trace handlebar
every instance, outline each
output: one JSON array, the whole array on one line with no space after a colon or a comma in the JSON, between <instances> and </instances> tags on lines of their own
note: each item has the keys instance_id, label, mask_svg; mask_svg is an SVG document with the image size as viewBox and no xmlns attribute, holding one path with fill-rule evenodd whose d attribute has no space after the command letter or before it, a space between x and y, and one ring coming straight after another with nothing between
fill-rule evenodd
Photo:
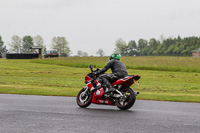
<instances>
[{"instance_id":1,"label":"handlebar","mask_svg":"<svg viewBox=\"0 0 200 133\"><path fill-rule=\"evenodd\" d=\"M93 67L90 63L90 66L89 66L91 70L92 74L93 72Z\"/></svg>"}]
</instances>

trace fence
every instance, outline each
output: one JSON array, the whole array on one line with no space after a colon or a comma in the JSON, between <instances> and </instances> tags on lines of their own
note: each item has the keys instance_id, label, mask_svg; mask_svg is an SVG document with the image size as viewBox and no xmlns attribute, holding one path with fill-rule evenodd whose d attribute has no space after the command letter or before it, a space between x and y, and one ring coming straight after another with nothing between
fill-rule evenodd
<instances>
[{"instance_id":1,"label":"fence","mask_svg":"<svg viewBox=\"0 0 200 133\"><path fill-rule=\"evenodd\" d=\"M39 54L33 53L7 53L6 56L7 59L32 59L40 57L39 56Z\"/></svg>"}]
</instances>

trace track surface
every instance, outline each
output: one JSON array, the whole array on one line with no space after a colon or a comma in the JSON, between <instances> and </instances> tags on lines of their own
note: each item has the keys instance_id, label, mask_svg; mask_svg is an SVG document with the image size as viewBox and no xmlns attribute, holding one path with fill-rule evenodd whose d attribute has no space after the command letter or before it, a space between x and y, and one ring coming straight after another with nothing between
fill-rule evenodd
<instances>
[{"instance_id":1,"label":"track surface","mask_svg":"<svg viewBox=\"0 0 200 133\"><path fill-rule=\"evenodd\" d=\"M200 104L198 103L165 102L153 101L137 100L135 104L131 109L127 111L123 111L119 110L116 106L112 106L98 105L92 104L87 108L79 108L76 103L75 97L66 97L44 96L15 95L4 94L0 94L0 132L3 133L77 133L121 133L134 133L132 132L141 133L164 133L168 132L173 133L200 133Z\"/></svg>"}]
</instances>

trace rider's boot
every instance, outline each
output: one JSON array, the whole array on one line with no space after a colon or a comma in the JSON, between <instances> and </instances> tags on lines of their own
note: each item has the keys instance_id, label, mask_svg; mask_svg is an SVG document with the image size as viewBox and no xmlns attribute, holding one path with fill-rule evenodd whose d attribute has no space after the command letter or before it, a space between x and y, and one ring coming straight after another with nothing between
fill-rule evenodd
<instances>
[{"instance_id":1,"label":"rider's boot","mask_svg":"<svg viewBox=\"0 0 200 133\"><path fill-rule=\"evenodd\" d=\"M106 88L105 93L111 92L115 91L115 87L114 89L111 84L108 82L106 82L105 86L106 84Z\"/></svg>"}]
</instances>

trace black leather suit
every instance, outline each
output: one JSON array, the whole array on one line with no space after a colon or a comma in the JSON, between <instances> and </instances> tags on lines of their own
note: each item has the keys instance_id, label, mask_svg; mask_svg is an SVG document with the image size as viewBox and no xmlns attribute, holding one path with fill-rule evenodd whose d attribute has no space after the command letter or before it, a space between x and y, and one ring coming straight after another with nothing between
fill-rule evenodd
<instances>
[{"instance_id":1,"label":"black leather suit","mask_svg":"<svg viewBox=\"0 0 200 133\"><path fill-rule=\"evenodd\" d=\"M121 61L116 59L113 59L109 61L106 66L97 72L96 74L99 74L97 75L104 73L105 72L110 68L112 71L112 73L110 74L105 74L101 76L101 74L100 77L102 80L103 85L106 85L110 90L111 86L110 82L112 83L119 79L124 77L128 75L126 68L126 67Z\"/></svg>"}]
</instances>

